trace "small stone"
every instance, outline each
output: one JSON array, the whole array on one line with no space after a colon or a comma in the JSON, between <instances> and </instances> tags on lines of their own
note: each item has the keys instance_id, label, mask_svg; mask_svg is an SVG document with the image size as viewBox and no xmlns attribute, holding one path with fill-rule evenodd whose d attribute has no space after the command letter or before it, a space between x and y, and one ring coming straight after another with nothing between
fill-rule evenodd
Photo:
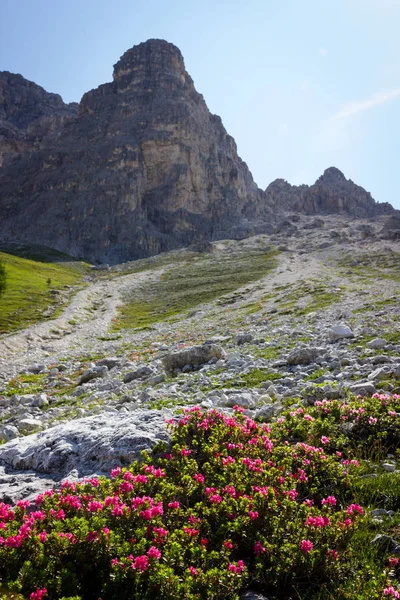
<instances>
[{"instance_id":1,"label":"small stone","mask_svg":"<svg viewBox=\"0 0 400 600\"><path fill-rule=\"evenodd\" d=\"M20 431L23 433L29 434L37 431L41 429L42 427L42 421L31 418L24 418L19 421L18 424Z\"/></svg>"},{"instance_id":2,"label":"small stone","mask_svg":"<svg viewBox=\"0 0 400 600\"><path fill-rule=\"evenodd\" d=\"M48 406L49 402L46 394L42 393L35 397L30 406L42 408L45 406Z\"/></svg>"},{"instance_id":3,"label":"small stone","mask_svg":"<svg viewBox=\"0 0 400 600\"><path fill-rule=\"evenodd\" d=\"M15 426L11 425L4 425L0 427L0 439L7 441L18 437L19 436L19 432L17 428Z\"/></svg>"},{"instance_id":4,"label":"small stone","mask_svg":"<svg viewBox=\"0 0 400 600\"><path fill-rule=\"evenodd\" d=\"M390 472L390 473L395 471L396 470L396 466L394 464L390 463L384 463L383 462L382 467L386 472Z\"/></svg>"},{"instance_id":5,"label":"small stone","mask_svg":"<svg viewBox=\"0 0 400 600\"><path fill-rule=\"evenodd\" d=\"M371 512L371 516L374 517L384 516L388 516L388 511L384 510L386 509L381 509L377 508L379 509L373 509Z\"/></svg>"}]
</instances>

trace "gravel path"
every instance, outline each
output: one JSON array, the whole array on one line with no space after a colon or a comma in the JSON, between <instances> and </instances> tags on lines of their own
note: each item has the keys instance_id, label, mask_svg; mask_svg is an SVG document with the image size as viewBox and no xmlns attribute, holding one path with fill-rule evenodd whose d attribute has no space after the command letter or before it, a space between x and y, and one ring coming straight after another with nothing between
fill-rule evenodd
<instances>
[{"instance_id":1,"label":"gravel path","mask_svg":"<svg viewBox=\"0 0 400 600\"><path fill-rule=\"evenodd\" d=\"M20 332L8 335L0 339L0 375L6 376L17 367L25 365L31 362L40 362L51 354L58 354L70 351L72 354L92 346L94 339L106 335L113 319L121 302L121 297L127 288L132 289L140 285L145 281L158 278L164 272L165 268L124 275L112 279L90 283L87 288L78 292L73 298L71 302L59 317L30 326Z\"/></svg>"}]
</instances>

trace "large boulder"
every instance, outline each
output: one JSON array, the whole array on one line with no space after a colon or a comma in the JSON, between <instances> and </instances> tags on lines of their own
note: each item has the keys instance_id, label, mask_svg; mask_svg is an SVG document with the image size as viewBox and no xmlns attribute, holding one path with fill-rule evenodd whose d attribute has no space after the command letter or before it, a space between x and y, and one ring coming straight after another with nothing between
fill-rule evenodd
<instances>
[{"instance_id":1,"label":"large boulder","mask_svg":"<svg viewBox=\"0 0 400 600\"><path fill-rule=\"evenodd\" d=\"M75 420L58 425L43 432L12 440L0 446L0 463L7 471L30 470L40 473L51 475L55 480L59 480L73 471L80 477L94 473L108 474L114 466L127 466L134 460L140 458L143 450L149 451L160 440L169 441L169 435L165 428L165 419L171 417L170 411L137 410L130 414L113 414L105 412L95 416Z\"/></svg>"},{"instance_id":2,"label":"large boulder","mask_svg":"<svg viewBox=\"0 0 400 600\"><path fill-rule=\"evenodd\" d=\"M287 363L290 365L307 365L315 362L319 355L319 349L312 347L297 347L291 351L287 357Z\"/></svg>"},{"instance_id":3,"label":"large boulder","mask_svg":"<svg viewBox=\"0 0 400 600\"><path fill-rule=\"evenodd\" d=\"M222 347L216 344L205 344L201 345L188 347L168 354L161 360L167 372L172 372L178 369L182 369L185 365L198 366L206 363L213 358L219 359L224 358L226 354Z\"/></svg>"}]
</instances>

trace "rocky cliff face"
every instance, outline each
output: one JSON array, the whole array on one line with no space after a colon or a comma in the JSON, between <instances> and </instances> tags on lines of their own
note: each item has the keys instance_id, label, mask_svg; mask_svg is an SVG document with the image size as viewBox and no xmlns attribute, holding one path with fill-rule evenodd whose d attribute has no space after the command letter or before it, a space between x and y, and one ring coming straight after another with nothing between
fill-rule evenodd
<instances>
[{"instance_id":1,"label":"rocky cliff face","mask_svg":"<svg viewBox=\"0 0 400 600\"><path fill-rule=\"evenodd\" d=\"M311 186L304 185L293 186L282 179L278 179L270 184L265 191L268 201L279 206L286 211L294 211L310 215L342 214L352 216L356 218L368 218L376 216L393 214L397 212L389 203L377 203L367 191L346 178L339 169L332 167L325 170L324 174Z\"/></svg>"},{"instance_id":2,"label":"rocky cliff face","mask_svg":"<svg viewBox=\"0 0 400 600\"><path fill-rule=\"evenodd\" d=\"M257 233L269 233L284 211L297 211L309 214L341 213L365 217L394 212L390 205L377 205L367 192L346 179L337 169L331 168L312 186L292 186L283 180L274 181L265 192L257 188L247 166L238 156L235 141L227 133L219 117L210 113L203 98L196 90L178 48L162 40L149 40L128 50L114 67L113 81L84 94L77 111L75 105L65 105L59 96L47 92L18 75L0 73L0 162L4 158L0 174L0 237L3 242L18 241L44 244L70 254L101 262L115 263L151 255L196 242L226 238L241 238Z\"/></svg>"},{"instance_id":3,"label":"rocky cliff face","mask_svg":"<svg viewBox=\"0 0 400 600\"><path fill-rule=\"evenodd\" d=\"M77 119L67 122L52 145L22 154L4 169L0 182L2 193L0 204L1 233L31 241L40 238L43 243L72 254L112 263L153 254L190 243L194 240L243 235L260 229L260 224L252 224L248 219L265 218L263 229L268 228L268 208L245 163L238 157L235 142L226 132L219 117L211 114L185 69L181 53L175 46L161 40L150 40L127 51L114 68L114 81L85 94L79 106Z\"/></svg>"},{"instance_id":4,"label":"rocky cliff face","mask_svg":"<svg viewBox=\"0 0 400 600\"><path fill-rule=\"evenodd\" d=\"M59 95L46 92L43 88L27 80L21 76L7 72L0 72L0 167L7 158L22 151L40 146L44 139L52 133L60 130L65 122L77 116L77 103L65 104Z\"/></svg>"}]
</instances>

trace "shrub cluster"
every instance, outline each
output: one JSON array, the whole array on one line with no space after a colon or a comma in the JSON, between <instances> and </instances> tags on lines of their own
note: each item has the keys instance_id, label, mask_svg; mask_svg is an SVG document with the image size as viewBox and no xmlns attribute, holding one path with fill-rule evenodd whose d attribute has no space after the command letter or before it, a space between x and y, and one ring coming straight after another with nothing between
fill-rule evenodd
<instances>
[{"instance_id":1,"label":"shrub cluster","mask_svg":"<svg viewBox=\"0 0 400 600\"><path fill-rule=\"evenodd\" d=\"M304 441L288 442L287 427L300 427L299 422L311 423L298 414L272 426L256 423L236 407L233 415L212 410L206 413L196 407L186 411L178 422L172 423L172 444L168 452L159 445L151 457L145 453L143 462L135 462L127 469L114 468L110 479L93 477L81 483L65 482L59 491L51 490L39 495L33 505L21 500L15 508L0 503L0 579L2 584L34 600L68 598L95 600L160 598L166 600L235 599L249 585L267 593L290 594L292 590L325 583L338 584L349 576L347 547L365 518L363 509L350 496L348 468L341 457L326 452L330 442L323 434L311 444ZM312 411L320 411L319 404Z\"/></svg>"},{"instance_id":2,"label":"shrub cluster","mask_svg":"<svg viewBox=\"0 0 400 600\"><path fill-rule=\"evenodd\" d=\"M391 395L375 393L372 397L366 398L358 397L351 400L317 400L313 407L306 408L300 407L294 410L288 410L278 421L279 431L277 435L286 436L290 440L299 439L312 443L316 443L323 437L328 440L324 445L326 452L342 451L346 457L356 453L361 457L371 458L372 454L377 459L385 456L389 453L396 453L400 445L400 395L396 394Z\"/></svg>"}]
</instances>

